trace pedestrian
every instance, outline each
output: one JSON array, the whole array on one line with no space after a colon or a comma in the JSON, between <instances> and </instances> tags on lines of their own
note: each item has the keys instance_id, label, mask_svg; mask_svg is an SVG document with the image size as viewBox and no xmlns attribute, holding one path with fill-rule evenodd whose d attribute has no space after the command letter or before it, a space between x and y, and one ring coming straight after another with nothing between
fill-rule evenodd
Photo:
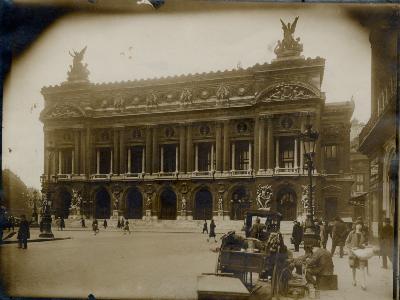
<instances>
[{"instance_id":1,"label":"pedestrian","mask_svg":"<svg viewBox=\"0 0 400 300\"><path fill-rule=\"evenodd\" d=\"M82 228L86 228L85 221L85 220L82 216L81 221L81 226Z\"/></svg>"},{"instance_id":2,"label":"pedestrian","mask_svg":"<svg viewBox=\"0 0 400 300\"><path fill-rule=\"evenodd\" d=\"M208 227L207 220L204 220L203 229L202 233L204 234L205 231L208 235Z\"/></svg>"},{"instance_id":3,"label":"pedestrian","mask_svg":"<svg viewBox=\"0 0 400 300\"><path fill-rule=\"evenodd\" d=\"M104 229L106 229L108 225L107 222L107 221L105 218L103 224Z\"/></svg>"},{"instance_id":4,"label":"pedestrian","mask_svg":"<svg viewBox=\"0 0 400 300\"><path fill-rule=\"evenodd\" d=\"M350 252L349 259L349 265L352 270L353 279L352 283L354 287L357 284L356 279L356 269L361 267L362 275L362 282L361 287L364 291L366 288L366 272L367 260L363 260L357 257L353 252L353 250L362 249L365 247L365 238L362 232L362 222L357 222L354 230L351 231L348 236L345 243Z\"/></svg>"},{"instance_id":5,"label":"pedestrian","mask_svg":"<svg viewBox=\"0 0 400 300\"><path fill-rule=\"evenodd\" d=\"M341 259L343 257L344 253L343 249L347 235L347 227L343 221L339 217L335 217L335 222L332 229L332 242L331 255L333 256L338 245L340 249L340 253L339 254Z\"/></svg>"},{"instance_id":6,"label":"pedestrian","mask_svg":"<svg viewBox=\"0 0 400 300\"><path fill-rule=\"evenodd\" d=\"M315 232L318 237L320 236L320 221L319 223L318 219L314 219L314 224Z\"/></svg>"},{"instance_id":7,"label":"pedestrian","mask_svg":"<svg viewBox=\"0 0 400 300\"><path fill-rule=\"evenodd\" d=\"M65 222L63 217L61 217L60 220L60 224L61 232L65 227Z\"/></svg>"},{"instance_id":8,"label":"pedestrian","mask_svg":"<svg viewBox=\"0 0 400 300\"><path fill-rule=\"evenodd\" d=\"M394 229L392 225L390 223L390 219L386 217L385 222L380 231L379 238L380 236L380 245L382 260L382 267L387 270L387 259L388 257L391 263L392 261L393 250L394 242Z\"/></svg>"},{"instance_id":9,"label":"pedestrian","mask_svg":"<svg viewBox=\"0 0 400 300\"><path fill-rule=\"evenodd\" d=\"M17 236L18 242L18 248L28 249L27 248L27 241L30 237L30 234L29 223L26 219L25 215L21 215L21 219Z\"/></svg>"},{"instance_id":10,"label":"pedestrian","mask_svg":"<svg viewBox=\"0 0 400 300\"><path fill-rule=\"evenodd\" d=\"M209 238L207 240L209 243L209 239L212 237L213 237L215 242L217 242L216 237L216 235L215 230L216 226L213 219L211 219L210 227Z\"/></svg>"},{"instance_id":11,"label":"pedestrian","mask_svg":"<svg viewBox=\"0 0 400 300\"><path fill-rule=\"evenodd\" d=\"M321 245L323 249L326 249L328 239L329 235L330 228L328 223L325 219L320 227L320 235Z\"/></svg>"},{"instance_id":12,"label":"pedestrian","mask_svg":"<svg viewBox=\"0 0 400 300\"><path fill-rule=\"evenodd\" d=\"M303 237L303 228L301 227L299 222L295 220L293 223L294 223L292 233L292 243L293 243L295 248L295 252L299 252L299 245L301 244Z\"/></svg>"},{"instance_id":13,"label":"pedestrian","mask_svg":"<svg viewBox=\"0 0 400 300\"><path fill-rule=\"evenodd\" d=\"M131 233L129 225L129 221L127 220L126 219L125 224L123 230L124 230L124 234L126 234L128 232L130 235Z\"/></svg>"},{"instance_id":14,"label":"pedestrian","mask_svg":"<svg viewBox=\"0 0 400 300\"><path fill-rule=\"evenodd\" d=\"M331 254L328 250L320 248L319 242L313 247L306 246L305 249L306 253L311 252L311 256L306 259L306 272L305 277L308 284L312 284L315 288L317 283L316 278L322 275L333 275L334 267Z\"/></svg>"},{"instance_id":15,"label":"pedestrian","mask_svg":"<svg viewBox=\"0 0 400 300\"><path fill-rule=\"evenodd\" d=\"M55 221L57 228L58 232L61 228L61 220L59 216L58 219L57 217Z\"/></svg>"},{"instance_id":16,"label":"pedestrian","mask_svg":"<svg viewBox=\"0 0 400 300\"><path fill-rule=\"evenodd\" d=\"M94 232L94 234L95 236L98 232L99 234L98 221L97 219L94 219L92 223L92 228Z\"/></svg>"},{"instance_id":17,"label":"pedestrian","mask_svg":"<svg viewBox=\"0 0 400 300\"><path fill-rule=\"evenodd\" d=\"M255 221L255 222L250 229L250 237L258 239L260 239L262 238L263 230L265 229L265 225L261 224L261 220L257 217Z\"/></svg>"}]
</instances>

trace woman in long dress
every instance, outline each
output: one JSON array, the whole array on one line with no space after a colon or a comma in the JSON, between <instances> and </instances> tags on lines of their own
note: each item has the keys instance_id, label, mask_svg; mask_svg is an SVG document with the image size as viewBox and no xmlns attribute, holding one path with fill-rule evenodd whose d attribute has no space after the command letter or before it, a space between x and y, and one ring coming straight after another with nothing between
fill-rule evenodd
<instances>
[{"instance_id":1,"label":"woman in long dress","mask_svg":"<svg viewBox=\"0 0 400 300\"><path fill-rule=\"evenodd\" d=\"M362 276L362 281L361 288L366 291L366 269L368 261L361 259L354 254L353 251L359 249L364 249L366 244L366 239L362 231L362 227L363 227L361 222L357 222L354 230L350 232L346 240L346 247L348 248L350 253L349 258L349 265L352 270L353 280L353 286L356 286L357 282L356 281L356 270L361 268Z\"/></svg>"}]
</instances>

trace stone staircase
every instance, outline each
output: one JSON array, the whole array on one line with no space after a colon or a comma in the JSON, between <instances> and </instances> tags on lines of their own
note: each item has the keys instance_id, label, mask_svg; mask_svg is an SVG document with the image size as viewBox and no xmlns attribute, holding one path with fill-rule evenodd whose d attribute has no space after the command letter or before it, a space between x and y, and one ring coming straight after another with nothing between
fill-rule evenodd
<instances>
[{"instance_id":1,"label":"stone staircase","mask_svg":"<svg viewBox=\"0 0 400 300\"><path fill-rule=\"evenodd\" d=\"M151 220L129 219L130 226L136 231L173 232L202 232L204 220ZM242 229L244 224L243 220L215 220L217 234L218 233L225 233L232 230L236 231L238 233L242 232ZM281 221L281 234L291 234L293 225L292 221ZM79 219L67 219L65 222L67 228L76 229L81 228L81 223ZM107 219L108 227L110 229L117 229L117 219L110 218L112 219ZM85 219L86 226L90 228L93 219ZM104 219L98 219L99 227L102 228ZM208 220L208 226L210 223Z\"/></svg>"}]
</instances>

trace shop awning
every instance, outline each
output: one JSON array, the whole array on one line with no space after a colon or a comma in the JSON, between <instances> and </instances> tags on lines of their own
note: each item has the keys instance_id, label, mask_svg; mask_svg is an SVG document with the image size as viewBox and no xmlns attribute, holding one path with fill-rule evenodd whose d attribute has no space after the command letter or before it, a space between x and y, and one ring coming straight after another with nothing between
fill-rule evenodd
<instances>
[{"instance_id":1,"label":"shop awning","mask_svg":"<svg viewBox=\"0 0 400 300\"><path fill-rule=\"evenodd\" d=\"M361 193L363 194L359 194L350 198L349 203L350 205L360 207L365 207L365 206L367 199L367 194L369 193Z\"/></svg>"}]
</instances>

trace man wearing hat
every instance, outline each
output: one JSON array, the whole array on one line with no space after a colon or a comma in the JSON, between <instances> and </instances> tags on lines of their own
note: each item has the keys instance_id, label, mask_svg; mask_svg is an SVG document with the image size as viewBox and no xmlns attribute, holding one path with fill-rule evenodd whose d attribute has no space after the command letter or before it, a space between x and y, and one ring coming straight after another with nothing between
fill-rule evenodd
<instances>
[{"instance_id":1,"label":"man wearing hat","mask_svg":"<svg viewBox=\"0 0 400 300\"><path fill-rule=\"evenodd\" d=\"M382 267L386 269L387 267L387 257L392 262L393 249L394 229L392 225L390 223L390 219L386 218L384 224L381 229L380 234L380 242L381 254L383 262L383 263Z\"/></svg>"}]
</instances>

